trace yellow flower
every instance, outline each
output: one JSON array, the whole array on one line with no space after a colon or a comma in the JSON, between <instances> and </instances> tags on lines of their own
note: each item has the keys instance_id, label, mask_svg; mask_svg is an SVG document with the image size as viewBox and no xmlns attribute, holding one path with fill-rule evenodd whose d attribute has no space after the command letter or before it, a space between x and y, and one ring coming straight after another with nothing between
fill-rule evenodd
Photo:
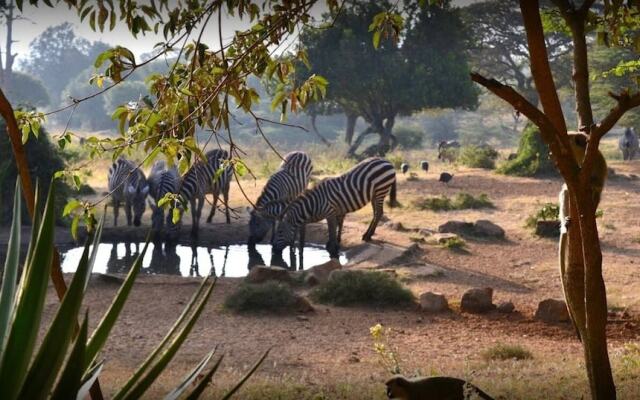
<instances>
[{"instance_id":1,"label":"yellow flower","mask_svg":"<svg viewBox=\"0 0 640 400\"><path fill-rule=\"evenodd\" d=\"M379 339L382 337L383 333L383 326L379 323L374 326L370 328L370 332L371 336L375 339Z\"/></svg>"}]
</instances>

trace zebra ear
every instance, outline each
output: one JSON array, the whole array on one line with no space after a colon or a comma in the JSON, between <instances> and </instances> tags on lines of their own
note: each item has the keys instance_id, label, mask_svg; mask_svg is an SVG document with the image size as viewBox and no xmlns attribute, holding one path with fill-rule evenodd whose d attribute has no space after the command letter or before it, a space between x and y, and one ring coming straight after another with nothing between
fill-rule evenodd
<instances>
[{"instance_id":1,"label":"zebra ear","mask_svg":"<svg viewBox=\"0 0 640 400\"><path fill-rule=\"evenodd\" d=\"M144 196L148 195L149 191L149 187L148 185L144 187L141 192Z\"/></svg>"}]
</instances>

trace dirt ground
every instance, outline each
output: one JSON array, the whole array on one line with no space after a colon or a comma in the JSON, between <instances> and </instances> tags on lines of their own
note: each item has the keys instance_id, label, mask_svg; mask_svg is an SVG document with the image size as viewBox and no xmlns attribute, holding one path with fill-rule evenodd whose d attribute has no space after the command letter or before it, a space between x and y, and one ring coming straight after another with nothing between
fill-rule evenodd
<instances>
[{"instance_id":1,"label":"dirt ground","mask_svg":"<svg viewBox=\"0 0 640 400\"><path fill-rule=\"evenodd\" d=\"M416 295L428 290L445 293L454 309L465 289L490 286L494 289L494 302L513 301L517 311L509 315L495 313L479 316L454 312L433 316L414 310L383 310L371 308L344 308L315 305L316 312L301 315L235 315L223 309L222 302L242 280L228 278L220 279L210 301L190 337L146 398L157 398L170 389L207 352L217 344L226 356L210 397L242 375L265 350L272 349L268 359L237 398L384 399L384 381L388 376L373 350L369 329L378 322L391 329L391 342L396 346L405 373L444 374L467 378L500 399L576 399L588 397L581 348L569 324L548 325L532 319L539 300L561 297L554 240L537 238L524 226L525 219L545 202L556 201L560 180L504 177L488 171L450 167L435 162L428 174L418 172L418 180L409 181L400 174L398 192L402 208L386 210L388 218L409 228L435 229L445 221L487 219L506 229L506 241L467 240L466 253L422 243L409 261L409 265L433 264L445 270L440 277L411 276L411 267L395 264L380 266L386 268L402 268L404 280ZM610 351L620 395L624 399L640 399L640 364L629 365L625 347L640 340L640 231L640 205L637 200L640 183L628 174L640 174L640 161L610 163L620 177L608 181L601 205L604 215L598 222L604 251L604 268L610 308L617 310L609 326ZM113 393L167 332L197 287L199 280L164 276L144 276L139 279L104 351L106 366L100 381L106 394ZM497 208L489 210L442 212L419 211L410 205L414 199L443 194L451 197L462 191L477 195L485 192ZM247 202L236 187L232 187L231 206L238 208L240 217L227 226L218 212L213 225L203 224L202 241L213 243L230 238L246 238ZM85 300L94 326L111 301L119 286L94 277ZM531 361L485 361L480 353L498 343L519 344L533 353ZM345 249L358 244L372 213L369 206L347 217L343 244ZM374 237L377 241L405 247L412 245L411 234L382 226ZM243 189L255 200L264 182L243 181ZM440 170L451 169L456 175L448 187L436 181ZM59 304L51 291L46 304L47 321Z\"/></svg>"}]
</instances>

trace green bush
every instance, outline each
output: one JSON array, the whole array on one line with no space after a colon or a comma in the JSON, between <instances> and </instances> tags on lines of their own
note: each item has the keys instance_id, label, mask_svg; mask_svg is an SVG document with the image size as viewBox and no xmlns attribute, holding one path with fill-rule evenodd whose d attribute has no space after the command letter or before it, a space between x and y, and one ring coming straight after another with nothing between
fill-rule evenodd
<instances>
[{"instance_id":1,"label":"green bush","mask_svg":"<svg viewBox=\"0 0 640 400\"><path fill-rule=\"evenodd\" d=\"M520 176L539 176L554 173L555 169L549 157L549 150L542 140L541 136L537 127L529 122L522 133L516 157L512 160L504 162L497 170L497 172L505 175Z\"/></svg>"},{"instance_id":2,"label":"green bush","mask_svg":"<svg viewBox=\"0 0 640 400\"><path fill-rule=\"evenodd\" d=\"M239 286L237 290L227 297L224 304L226 308L235 312L253 312L264 311L273 312L294 311L297 300L296 296L292 289L287 285L276 281L271 281L260 284L248 284L244 283Z\"/></svg>"},{"instance_id":3,"label":"green bush","mask_svg":"<svg viewBox=\"0 0 640 400\"><path fill-rule=\"evenodd\" d=\"M519 345L513 345L501 344L499 343L489 348L482 353L482 358L488 361L491 360L498 360L502 361L507 360L522 360L534 358L531 352Z\"/></svg>"},{"instance_id":4,"label":"green bush","mask_svg":"<svg viewBox=\"0 0 640 400\"><path fill-rule=\"evenodd\" d=\"M558 204L554 203L546 203L533 214L529 216L526 220L526 227L535 229L538 221L557 221L559 218L559 208Z\"/></svg>"},{"instance_id":5,"label":"green bush","mask_svg":"<svg viewBox=\"0 0 640 400\"><path fill-rule=\"evenodd\" d=\"M445 240L442 244L442 247L445 248L452 250L459 250L463 249L466 245L465 241L459 237L452 237L454 238L449 238Z\"/></svg>"},{"instance_id":6,"label":"green bush","mask_svg":"<svg viewBox=\"0 0 640 400\"><path fill-rule=\"evenodd\" d=\"M457 161L459 164L469 167L474 168L495 169L495 161L498 156L498 152L494 149L488 146L478 147L480 146L465 146L460 151Z\"/></svg>"},{"instance_id":7,"label":"green bush","mask_svg":"<svg viewBox=\"0 0 640 400\"><path fill-rule=\"evenodd\" d=\"M453 200L446 196L434 197L427 198L414 202L414 206L420 210L443 211L490 208L495 208L495 207L486 194L481 194L477 197L476 197L469 193L463 192L457 194Z\"/></svg>"},{"instance_id":8,"label":"green bush","mask_svg":"<svg viewBox=\"0 0 640 400\"><path fill-rule=\"evenodd\" d=\"M416 149L421 148L423 144L424 134L422 130L414 128L408 127L397 127L393 132L398 142L398 146L402 149Z\"/></svg>"},{"instance_id":9,"label":"green bush","mask_svg":"<svg viewBox=\"0 0 640 400\"><path fill-rule=\"evenodd\" d=\"M386 273L375 271L365 271L351 270L332 274L330 279L316 288L311 294L311 298L318 303L340 306L360 305L367 306L405 306L413 303L414 299L412 292Z\"/></svg>"}]
</instances>

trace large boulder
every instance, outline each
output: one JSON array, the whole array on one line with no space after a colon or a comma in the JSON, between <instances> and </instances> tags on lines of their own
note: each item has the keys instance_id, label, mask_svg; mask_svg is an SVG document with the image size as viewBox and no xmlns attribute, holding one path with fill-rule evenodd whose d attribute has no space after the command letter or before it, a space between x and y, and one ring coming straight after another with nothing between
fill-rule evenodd
<instances>
[{"instance_id":1,"label":"large boulder","mask_svg":"<svg viewBox=\"0 0 640 400\"><path fill-rule=\"evenodd\" d=\"M291 277L288 270L280 267L254 266L244 280L249 283L263 283L269 281L291 282Z\"/></svg>"},{"instance_id":2,"label":"large boulder","mask_svg":"<svg viewBox=\"0 0 640 400\"><path fill-rule=\"evenodd\" d=\"M448 302L446 298L443 294L430 292L425 292L420 295L419 300L420 306L422 310L428 312L432 313L436 313L443 312L449 309Z\"/></svg>"},{"instance_id":3,"label":"large boulder","mask_svg":"<svg viewBox=\"0 0 640 400\"><path fill-rule=\"evenodd\" d=\"M331 272L336 270L340 270L342 267L338 260L332 258L331 260L323 264L318 265L310 268L305 272L305 276L304 280L306 284L310 286L314 286L327 281Z\"/></svg>"},{"instance_id":4,"label":"large boulder","mask_svg":"<svg viewBox=\"0 0 640 400\"><path fill-rule=\"evenodd\" d=\"M503 239L505 236L505 232L503 228L492 222L487 220L477 220L473 227L473 232L475 236L492 238L499 239Z\"/></svg>"},{"instance_id":5,"label":"large boulder","mask_svg":"<svg viewBox=\"0 0 640 400\"><path fill-rule=\"evenodd\" d=\"M461 311L466 312L479 314L480 313L485 313L493 310L497 307L492 302L493 288L476 288L466 291L463 295L461 301Z\"/></svg>"},{"instance_id":6,"label":"large boulder","mask_svg":"<svg viewBox=\"0 0 640 400\"><path fill-rule=\"evenodd\" d=\"M462 221L458 221L452 220L454 221L448 221L438 227L438 232L443 233L452 233L460 235L461 234L468 234L472 232L474 227L472 223Z\"/></svg>"},{"instance_id":7,"label":"large boulder","mask_svg":"<svg viewBox=\"0 0 640 400\"><path fill-rule=\"evenodd\" d=\"M535 314L534 318L542 321L548 323L552 323L565 322L570 321L570 316L565 301L556 299L545 299L539 303L538 308Z\"/></svg>"}]
</instances>

